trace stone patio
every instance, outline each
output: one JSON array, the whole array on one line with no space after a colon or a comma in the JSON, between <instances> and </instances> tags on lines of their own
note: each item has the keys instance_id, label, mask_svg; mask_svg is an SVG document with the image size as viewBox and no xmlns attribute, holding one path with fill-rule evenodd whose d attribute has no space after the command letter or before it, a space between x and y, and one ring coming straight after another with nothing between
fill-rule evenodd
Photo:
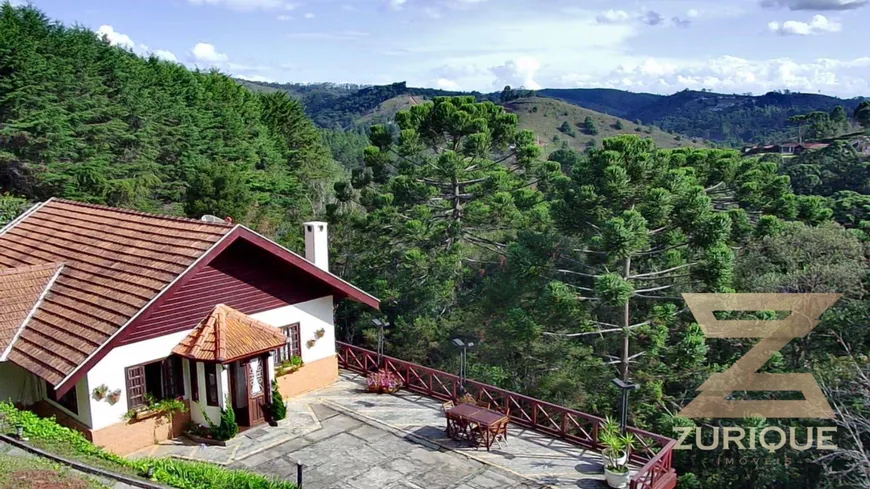
<instances>
[{"instance_id":1,"label":"stone patio","mask_svg":"<svg viewBox=\"0 0 870 489\"><path fill-rule=\"evenodd\" d=\"M533 431L510 425L507 445L494 445L491 452L448 439L445 432L445 420L438 401L404 391L394 395L377 395L364 392L364 379L356 374L343 371L338 382L325 389L290 400L287 418L277 427L261 427L242 433L226 447L198 445L183 438L138 452L135 456L167 456L206 461L254 471L295 481L297 461L304 464L303 479L305 489L441 489L451 488L474 489L542 487L577 488L604 488L602 455Z\"/></svg>"}]
</instances>

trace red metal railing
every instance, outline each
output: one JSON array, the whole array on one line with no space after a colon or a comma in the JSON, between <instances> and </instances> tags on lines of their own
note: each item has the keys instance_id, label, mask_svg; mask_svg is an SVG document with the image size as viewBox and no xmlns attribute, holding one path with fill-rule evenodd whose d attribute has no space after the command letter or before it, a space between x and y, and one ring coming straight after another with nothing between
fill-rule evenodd
<instances>
[{"instance_id":1,"label":"red metal railing","mask_svg":"<svg viewBox=\"0 0 870 489\"><path fill-rule=\"evenodd\" d=\"M601 450L602 446L598 438L599 429L604 422L602 418L471 380L465 380L466 389L479 400L490 403L499 410L507 410L511 422L594 450ZM631 461L643 466L631 480L630 489L672 489L676 483L676 475L672 467L672 455L676 440L631 427L627 430L635 436L638 446L631 454ZM459 398L460 380L458 376L391 357L383 356L384 368L400 376L407 389L439 400L452 400ZM364 374L377 366L377 353L337 341L339 367Z\"/></svg>"}]
</instances>

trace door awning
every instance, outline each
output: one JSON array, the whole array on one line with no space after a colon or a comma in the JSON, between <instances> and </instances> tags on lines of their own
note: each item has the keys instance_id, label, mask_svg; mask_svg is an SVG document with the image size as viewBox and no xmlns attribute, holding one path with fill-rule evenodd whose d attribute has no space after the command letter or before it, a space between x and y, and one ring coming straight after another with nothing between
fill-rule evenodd
<instances>
[{"instance_id":1,"label":"door awning","mask_svg":"<svg viewBox=\"0 0 870 489\"><path fill-rule=\"evenodd\" d=\"M286 337L281 330L265 323L252 318L223 304L218 304L212 311L196 328L173 349L173 353L189 359L208 362L227 363L261 354L282 347L286 342Z\"/></svg>"}]
</instances>

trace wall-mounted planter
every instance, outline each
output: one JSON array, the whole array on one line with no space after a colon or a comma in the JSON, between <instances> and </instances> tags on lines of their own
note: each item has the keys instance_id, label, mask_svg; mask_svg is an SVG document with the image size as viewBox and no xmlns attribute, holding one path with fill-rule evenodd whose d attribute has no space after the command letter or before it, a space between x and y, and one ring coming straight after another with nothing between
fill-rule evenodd
<instances>
[{"instance_id":1,"label":"wall-mounted planter","mask_svg":"<svg viewBox=\"0 0 870 489\"><path fill-rule=\"evenodd\" d=\"M96 401L101 401L107 396L109 388L104 384L99 385L101 386L95 387L92 391L92 398Z\"/></svg>"},{"instance_id":2,"label":"wall-mounted planter","mask_svg":"<svg viewBox=\"0 0 870 489\"><path fill-rule=\"evenodd\" d=\"M120 389L116 389L116 390L108 394L106 397L107 402L111 405L115 405L120 399L121 394L121 390Z\"/></svg>"}]
</instances>

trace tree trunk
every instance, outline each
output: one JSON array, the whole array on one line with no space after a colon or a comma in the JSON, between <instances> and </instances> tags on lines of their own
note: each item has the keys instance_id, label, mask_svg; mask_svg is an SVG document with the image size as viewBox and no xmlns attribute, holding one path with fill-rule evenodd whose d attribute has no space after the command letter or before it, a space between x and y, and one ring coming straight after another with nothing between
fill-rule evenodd
<instances>
[{"instance_id":1,"label":"tree trunk","mask_svg":"<svg viewBox=\"0 0 870 489\"><path fill-rule=\"evenodd\" d=\"M623 348L621 362L621 375L623 381L628 382L629 368L629 352L630 342L629 338L630 330L630 299L626 301L624 306L623 329ZM625 259L623 280L627 280L630 275L631 261L631 257L630 256Z\"/></svg>"}]
</instances>

